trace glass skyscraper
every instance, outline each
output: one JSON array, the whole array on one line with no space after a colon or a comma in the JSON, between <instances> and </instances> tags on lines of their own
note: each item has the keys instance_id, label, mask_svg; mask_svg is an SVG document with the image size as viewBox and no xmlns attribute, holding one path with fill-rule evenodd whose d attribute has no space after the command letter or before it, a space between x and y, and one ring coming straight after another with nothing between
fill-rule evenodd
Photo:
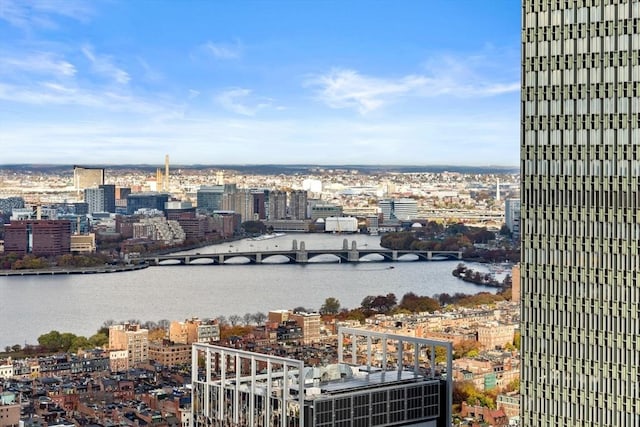
<instances>
[{"instance_id":1,"label":"glass skyscraper","mask_svg":"<svg viewBox=\"0 0 640 427\"><path fill-rule=\"evenodd\" d=\"M640 0L524 0L522 41L521 170L523 181L521 202L522 266L522 410L522 426L636 426L640 425L640 215Z\"/></svg>"}]
</instances>

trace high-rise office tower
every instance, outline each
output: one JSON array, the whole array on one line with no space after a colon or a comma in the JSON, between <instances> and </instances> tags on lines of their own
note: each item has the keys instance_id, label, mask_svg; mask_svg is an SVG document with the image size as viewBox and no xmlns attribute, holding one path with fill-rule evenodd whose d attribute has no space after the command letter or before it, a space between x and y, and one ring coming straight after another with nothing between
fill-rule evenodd
<instances>
[{"instance_id":1,"label":"high-rise office tower","mask_svg":"<svg viewBox=\"0 0 640 427\"><path fill-rule=\"evenodd\" d=\"M217 186L202 186L197 191L197 210L202 213L212 213L217 210L222 210L224 187L222 184Z\"/></svg>"},{"instance_id":2,"label":"high-rise office tower","mask_svg":"<svg viewBox=\"0 0 640 427\"><path fill-rule=\"evenodd\" d=\"M105 184L98 187L103 190L104 204L104 212L115 213L115 184Z\"/></svg>"},{"instance_id":3,"label":"high-rise office tower","mask_svg":"<svg viewBox=\"0 0 640 427\"><path fill-rule=\"evenodd\" d=\"M638 280L640 224L640 2L636 0L523 0L521 171L523 180L521 200L522 262L521 266L522 304L522 426L623 426L640 425L640 284Z\"/></svg>"},{"instance_id":4,"label":"high-rise office tower","mask_svg":"<svg viewBox=\"0 0 640 427\"><path fill-rule=\"evenodd\" d=\"M74 165L73 169L74 171L74 188L79 192L87 188L92 188L104 184L105 176L105 169L101 168L85 167Z\"/></svg>"},{"instance_id":5,"label":"high-rise office tower","mask_svg":"<svg viewBox=\"0 0 640 427\"><path fill-rule=\"evenodd\" d=\"M88 213L92 214L95 212L105 212L105 189L101 188L88 188L84 190L84 199L88 206Z\"/></svg>"}]
</instances>

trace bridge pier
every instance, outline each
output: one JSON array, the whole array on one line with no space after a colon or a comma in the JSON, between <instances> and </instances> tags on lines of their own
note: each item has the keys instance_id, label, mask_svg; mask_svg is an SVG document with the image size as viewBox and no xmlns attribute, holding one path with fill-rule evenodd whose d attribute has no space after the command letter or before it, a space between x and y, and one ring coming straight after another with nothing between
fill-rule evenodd
<instances>
[{"instance_id":1,"label":"bridge pier","mask_svg":"<svg viewBox=\"0 0 640 427\"><path fill-rule=\"evenodd\" d=\"M427 260L431 261L433 257L433 253L432 251L428 251L427 254Z\"/></svg>"},{"instance_id":2,"label":"bridge pier","mask_svg":"<svg viewBox=\"0 0 640 427\"><path fill-rule=\"evenodd\" d=\"M459 251L457 254L458 261L459 260L463 259L462 258L462 253L463 255L462 251Z\"/></svg>"},{"instance_id":3,"label":"bridge pier","mask_svg":"<svg viewBox=\"0 0 640 427\"><path fill-rule=\"evenodd\" d=\"M395 250L393 251L392 252L392 261L397 261L398 259L398 252L399 251Z\"/></svg>"},{"instance_id":4,"label":"bridge pier","mask_svg":"<svg viewBox=\"0 0 640 427\"><path fill-rule=\"evenodd\" d=\"M222 263L223 265L225 260L224 255L219 255L218 258L218 264L222 265Z\"/></svg>"},{"instance_id":5,"label":"bridge pier","mask_svg":"<svg viewBox=\"0 0 640 427\"><path fill-rule=\"evenodd\" d=\"M262 262L262 253L256 253L255 260L256 264L261 264Z\"/></svg>"},{"instance_id":6,"label":"bridge pier","mask_svg":"<svg viewBox=\"0 0 640 427\"><path fill-rule=\"evenodd\" d=\"M301 250L296 252L296 263L307 263L308 261L308 252L303 250ZM304 247L304 245L301 246Z\"/></svg>"},{"instance_id":7,"label":"bridge pier","mask_svg":"<svg viewBox=\"0 0 640 427\"><path fill-rule=\"evenodd\" d=\"M189 256L185 256L183 260L183 264L185 265L189 265L190 263L190 258Z\"/></svg>"}]
</instances>

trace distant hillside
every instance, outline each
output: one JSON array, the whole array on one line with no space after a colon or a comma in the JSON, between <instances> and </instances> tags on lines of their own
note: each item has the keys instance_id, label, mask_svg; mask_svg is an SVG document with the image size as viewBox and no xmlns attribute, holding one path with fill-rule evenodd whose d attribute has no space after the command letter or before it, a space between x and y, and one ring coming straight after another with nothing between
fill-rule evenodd
<instances>
[{"instance_id":1,"label":"distant hillside","mask_svg":"<svg viewBox=\"0 0 640 427\"><path fill-rule=\"evenodd\" d=\"M275 164L261 165L235 165L171 165L171 170L229 170L260 175L267 175L286 174L284 175L318 173L322 171L347 171L356 170L363 174L400 173L441 173L446 171L467 174L519 174L519 168L515 167L493 166L466 166L444 165L352 165L279 165ZM13 164L15 165L0 165L0 170L22 172L49 173L62 175L73 172L73 165ZM86 164L85 167L103 167L108 170L119 171L146 171L154 174L157 168L163 168L162 164L154 165L143 164L139 165L106 165Z\"/></svg>"}]
</instances>

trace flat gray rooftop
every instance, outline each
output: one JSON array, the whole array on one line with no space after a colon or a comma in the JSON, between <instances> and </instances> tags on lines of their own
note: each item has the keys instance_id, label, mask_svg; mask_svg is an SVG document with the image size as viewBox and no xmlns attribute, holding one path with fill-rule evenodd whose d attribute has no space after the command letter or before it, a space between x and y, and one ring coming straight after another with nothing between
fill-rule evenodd
<instances>
[{"instance_id":1,"label":"flat gray rooftop","mask_svg":"<svg viewBox=\"0 0 640 427\"><path fill-rule=\"evenodd\" d=\"M415 373L411 371L386 371L376 370L371 372L361 371L354 376L341 379L323 382L316 386L320 388L321 392L320 396L326 394L339 394L357 390L359 391L369 388L376 388L382 386L388 386L396 384L403 384L417 382L439 383L440 379L432 379ZM311 387L307 384L305 388ZM311 398L314 396L306 396Z\"/></svg>"}]
</instances>

